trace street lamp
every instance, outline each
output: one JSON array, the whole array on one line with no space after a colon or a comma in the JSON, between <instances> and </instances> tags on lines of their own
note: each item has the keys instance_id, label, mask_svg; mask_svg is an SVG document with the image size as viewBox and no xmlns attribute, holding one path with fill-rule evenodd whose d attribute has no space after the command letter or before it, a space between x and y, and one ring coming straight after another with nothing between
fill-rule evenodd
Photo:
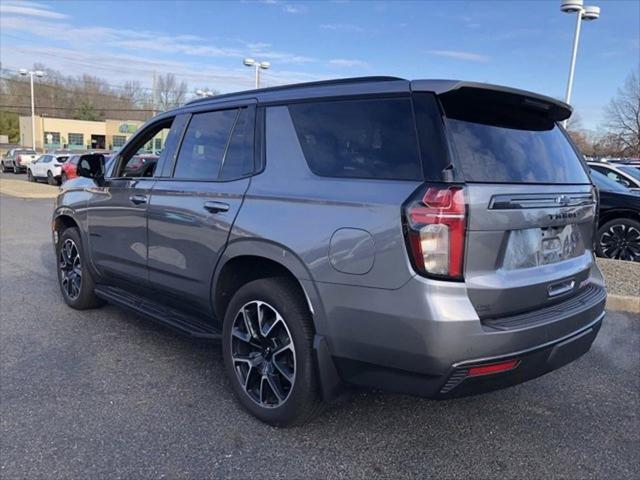
<instances>
[{"instance_id":1,"label":"street lamp","mask_svg":"<svg viewBox=\"0 0 640 480\"><path fill-rule=\"evenodd\" d=\"M260 69L268 69L272 65L268 62L264 61L259 62L251 58L244 58L243 64L248 67L255 67L255 88L257 89L261 87L259 85L260 81Z\"/></svg>"},{"instance_id":2,"label":"street lamp","mask_svg":"<svg viewBox=\"0 0 640 480\"><path fill-rule=\"evenodd\" d=\"M34 76L41 78L45 76L45 72L38 70L33 71L25 69L19 69L19 75L23 76L29 75L30 79L31 110L32 132L32 147L35 152L36 147L35 132L35 114L34 91Z\"/></svg>"},{"instance_id":3,"label":"street lamp","mask_svg":"<svg viewBox=\"0 0 640 480\"><path fill-rule=\"evenodd\" d=\"M197 96L202 97L211 97L215 95L215 93L211 91L207 88L203 88L205 89L197 89L195 92Z\"/></svg>"},{"instance_id":4,"label":"street lamp","mask_svg":"<svg viewBox=\"0 0 640 480\"><path fill-rule=\"evenodd\" d=\"M565 13L576 14L576 22L569 76L566 90L565 101L568 105L570 103L574 76L576 59L581 25L581 21L590 21L598 19L600 15L600 7L594 6L583 7L583 0L561 0L561 11ZM566 119L564 123L566 126Z\"/></svg>"}]
</instances>

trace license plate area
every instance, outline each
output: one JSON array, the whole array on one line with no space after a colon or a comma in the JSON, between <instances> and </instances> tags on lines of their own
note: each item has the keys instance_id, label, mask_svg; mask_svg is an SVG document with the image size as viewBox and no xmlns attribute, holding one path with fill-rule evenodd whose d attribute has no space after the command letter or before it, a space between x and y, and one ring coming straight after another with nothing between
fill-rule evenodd
<instances>
[{"instance_id":1,"label":"license plate area","mask_svg":"<svg viewBox=\"0 0 640 480\"><path fill-rule=\"evenodd\" d=\"M513 230L509 232L508 241L503 260L502 268L506 270L512 270L553 264L582 255L585 250L584 241L579 227L574 224L570 225Z\"/></svg>"}]
</instances>

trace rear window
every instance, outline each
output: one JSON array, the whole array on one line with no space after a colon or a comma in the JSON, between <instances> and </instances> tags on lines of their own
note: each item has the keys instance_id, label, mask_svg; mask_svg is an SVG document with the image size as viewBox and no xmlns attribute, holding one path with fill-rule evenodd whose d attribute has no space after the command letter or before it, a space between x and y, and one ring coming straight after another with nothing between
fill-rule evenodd
<instances>
[{"instance_id":1,"label":"rear window","mask_svg":"<svg viewBox=\"0 0 640 480\"><path fill-rule=\"evenodd\" d=\"M416 134L410 98L384 98L380 99L330 101L311 103L290 104L289 109L301 147L310 169L317 175L332 177L343 177L377 179L417 180L422 178Z\"/></svg>"},{"instance_id":2,"label":"rear window","mask_svg":"<svg viewBox=\"0 0 640 480\"><path fill-rule=\"evenodd\" d=\"M620 166L619 169L630 176L639 181L640 181L640 169L636 167L630 166Z\"/></svg>"},{"instance_id":3,"label":"rear window","mask_svg":"<svg viewBox=\"0 0 640 480\"><path fill-rule=\"evenodd\" d=\"M605 191L609 191L625 193L629 193L628 189L595 169L591 168L590 172L592 180L598 188Z\"/></svg>"},{"instance_id":4,"label":"rear window","mask_svg":"<svg viewBox=\"0 0 640 480\"><path fill-rule=\"evenodd\" d=\"M470 182L578 184L590 183L577 154L559 127L552 123L545 126L537 125L528 129L525 124L515 128L449 118L447 124L465 179Z\"/></svg>"}]
</instances>

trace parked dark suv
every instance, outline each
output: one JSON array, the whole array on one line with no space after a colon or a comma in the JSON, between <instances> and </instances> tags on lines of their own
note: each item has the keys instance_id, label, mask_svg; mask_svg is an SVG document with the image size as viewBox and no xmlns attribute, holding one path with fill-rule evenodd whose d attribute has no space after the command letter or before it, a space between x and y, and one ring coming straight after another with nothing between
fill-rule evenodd
<instances>
[{"instance_id":1,"label":"parked dark suv","mask_svg":"<svg viewBox=\"0 0 640 480\"><path fill-rule=\"evenodd\" d=\"M597 198L582 160L558 122L572 114L569 105L536 94L487 84L374 77L278 87L202 99L155 117L134 135L105 169L102 155L82 155L78 164L79 178L65 182L56 203L53 235L63 298L78 310L97 306L104 300L123 305L195 337L221 340L225 366L241 405L262 420L276 426L305 422L347 382L435 398L445 398L489 390L534 378L576 359L590 348L604 318L605 289L592 252ZM156 145L162 154L143 175L135 176L136 152L146 145Z\"/></svg>"}]
</instances>

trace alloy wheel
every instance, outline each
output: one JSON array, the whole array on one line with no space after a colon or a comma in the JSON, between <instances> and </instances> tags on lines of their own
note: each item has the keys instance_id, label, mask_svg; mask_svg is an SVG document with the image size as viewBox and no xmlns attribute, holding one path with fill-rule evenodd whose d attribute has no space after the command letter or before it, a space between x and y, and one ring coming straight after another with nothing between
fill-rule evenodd
<instances>
[{"instance_id":1,"label":"alloy wheel","mask_svg":"<svg viewBox=\"0 0 640 480\"><path fill-rule=\"evenodd\" d=\"M59 267L61 278L61 284L63 290L69 299L74 300L79 297L82 283L82 268L79 250L73 239L66 239L59 253Z\"/></svg>"},{"instance_id":2,"label":"alloy wheel","mask_svg":"<svg viewBox=\"0 0 640 480\"><path fill-rule=\"evenodd\" d=\"M296 369L295 350L292 337L285 321L276 309L267 303L260 301L253 301L244 305L236 315L233 322L231 333L231 352L233 365L237 378L247 395L258 405L265 408L274 408L283 404L290 395L295 381Z\"/></svg>"},{"instance_id":3,"label":"alloy wheel","mask_svg":"<svg viewBox=\"0 0 640 480\"><path fill-rule=\"evenodd\" d=\"M606 257L614 259L619 259L631 261L636 261L640 259L640 231L633 226L621 223L610 226L608 230L603 233L600 238L600 247L602 252Z\"/></svg>"}]
</instances>

